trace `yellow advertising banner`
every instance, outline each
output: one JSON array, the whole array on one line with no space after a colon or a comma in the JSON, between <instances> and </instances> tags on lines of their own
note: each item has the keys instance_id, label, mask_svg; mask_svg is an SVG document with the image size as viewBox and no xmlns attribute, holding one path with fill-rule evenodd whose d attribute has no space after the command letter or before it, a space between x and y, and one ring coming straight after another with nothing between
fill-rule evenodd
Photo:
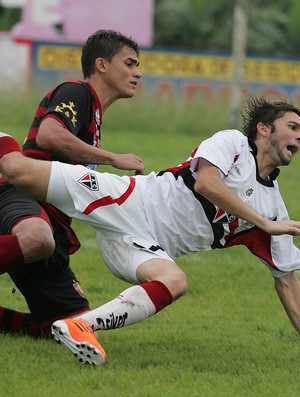
<instances>
[{"instance_id":1,"label":"yellow advertising banner","mask_svg":"<svg viewBox=\"0 0 300 397\"><path fill-rule=\"evenodd\" d=\"M153 51L142 50L140 56L140 69L143 74L148 76L202 79L209 80L230 80L233 73L233 65L232 58L228 56L209 55L184 53ZM285 84L291 84L295 85L300 84L300 61L286 60L267 58L246 58L244 65L244 81ZM61 71L70 70L81 71L81 48L74 46L53 45L45 44L39 46L37 57L37 67L41 70L52 70Z\"/></svg>"},{"instance_id":2,"label":"yellow advertising banner","mask_svg":"<svg viewBox=\"0 0 300 397\"><path fill-rule=\"evenodd\" d=\"M146 75L161 76L186 77L216 80L230 80L233 73L233 62L231 57L225 56L197 55L186 54L166 53L148 51L141 53L140 59L142 72ZM289 84L300 84L300 61L284 60L260 58L246 58L244 65L244 81Z\"/></svg>"},{"instance_id":3,"label":"yellow advertising banner","mask_svg":"<svg viewBox=\"0 0 300 397\"><path fill-rule=\"evenodd\" d=\"M37 63L38 67L42 70L76 70L81 71L81 48L77 47L66 46L50 45L44 44L46 45L40 45L38 49Z\"/></svg>"}]
</instances>

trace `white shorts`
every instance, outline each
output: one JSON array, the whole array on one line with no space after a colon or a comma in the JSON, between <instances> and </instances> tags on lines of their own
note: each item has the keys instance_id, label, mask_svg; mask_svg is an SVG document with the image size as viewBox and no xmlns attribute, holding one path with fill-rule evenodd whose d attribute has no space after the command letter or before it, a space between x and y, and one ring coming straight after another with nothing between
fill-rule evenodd
<instances>
[{"instance_id":1,"label":"white shorts","mask_svg":"<svg viewBox=\"0 0 300 397\"><path fill-rule=\"evenodd\" d=\"M99 248L105 262L112 273L116 276L131 283L139 283L136 277L136 272L139 265L150 259L163 259L175 262L158 243L150 230L138 187L134 183L134 179L126 176L122 177L112 174L92 171L83 166L72 166L68 164L53 162L46 200L68 215L91 225L97 230L97 237Z\"/></svg>"},{"instance_id":2,"label":"white shorts","mask_svg":"<svg viewBox=\"0 0 300 397\"><path fill-rule=\"evenodd\" d=\"M97 237L99 249L106 264L112 274L121 279L133 284L140 284L136 277L137 268L143 263L151 259L165 259L174 262L170 256L152 240L143 240L136 236L126 235L113 238L104 238L100 232L97 232Z\"/></svg>"}]
</instances>

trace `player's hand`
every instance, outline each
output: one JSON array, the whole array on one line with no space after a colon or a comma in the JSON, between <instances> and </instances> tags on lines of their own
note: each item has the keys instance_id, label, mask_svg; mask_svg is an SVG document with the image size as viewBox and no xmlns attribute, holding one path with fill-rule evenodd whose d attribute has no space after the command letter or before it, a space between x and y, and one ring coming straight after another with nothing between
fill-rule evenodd
<instances>
[{"instance_id":1,"label":"player's hand","mask_svg":"<svg viewBox=\"0 0 300 397\"><path fill-rule=\"evenodd\" d=\"M116 168L123 170L126 170L135 171L135 175L143 175L145 172L145 166L141 158L133 154L115 154L113 161L111 165Z\"/></svg>"},{"instance_id":2,"label":"player's hand","mask_svg":"<svg viewBox=\"0 0 300 397\"><path fill-rule=\"evenodd\" d=\"M272 235L277 235L288 234L294 236L300 236L300 221L286 220L282 220L284 221L267 221L265 227L264 226L264 231Z\"/></svg>"}]
</instances>

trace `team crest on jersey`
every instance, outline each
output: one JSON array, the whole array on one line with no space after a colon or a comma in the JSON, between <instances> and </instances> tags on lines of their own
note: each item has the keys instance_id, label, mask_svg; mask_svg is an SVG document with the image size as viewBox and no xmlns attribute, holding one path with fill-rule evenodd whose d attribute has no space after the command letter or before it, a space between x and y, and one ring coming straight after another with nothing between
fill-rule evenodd
<instances>
[{"instance_id":1,"label":"team crest on jersey","mask_svg":"<svg viewBox=\"0 0 300 397\"><path fill-rule=\"evenodd\" d=\"M79 183L84 186L91 190L96 191L100 190L99 189L97 179L95 174L89 172L89 173L86 174L78 180Z\"/></svg>"},{"instance_id":2,"label":"team crest on jersey","mask_svg":"<svg viewBox=\"0 0 300 397\"><path fill-rule=\"evenodd\" d=\"M235 216L228 213L222 209L220 208L218 208L214 218L213 221L213 223L226 223L226 224L230 223L236 219L236 217Z\"/></svg>"},{"instance_id":3,"label":"team crest on jersey","mask_svg":"<svg viewBox=\"0 0 300 397\"><path fill-rule=\"evenodd\" d=\"M73 280L73 286L74 288L81 297L85 298L85 295L83 290L80 284L77 280Z\"/></svg>"},{"instance_id":4,"label":"team crest on jersey","mask_svg":"<svg viewBox=\"0 0 300 397\"><path fill-rule=\"evenodd\" d=\"M54 110L57 112L63 113L72 123L75 128L77 121L77 112L75 109L75 104L72 102L70 100L68 104L61 102L61 104L56 106Z\"/></svg>"}]
</instances>

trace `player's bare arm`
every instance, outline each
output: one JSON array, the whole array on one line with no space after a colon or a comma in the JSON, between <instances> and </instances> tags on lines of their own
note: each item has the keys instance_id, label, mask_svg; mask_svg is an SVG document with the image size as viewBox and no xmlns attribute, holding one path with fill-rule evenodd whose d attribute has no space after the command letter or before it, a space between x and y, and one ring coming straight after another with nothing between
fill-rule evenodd
<instances>
[{"instance_id":1,"label":"player's bare arm","mask_svg":"<svg viewBox=\"0 0 300 397\"><path fill-rule=\"evenodd\" d=\"M229 213L258 227L271 235L290 234L295 236L300 235L300 222L296 221L271 221L261 216L248 205L245 203L225 185L220 176L219 169L208 161L200 157L197 176L195 184L195 190L204 196L211 202Z\"/></svg>"},{"instance_id":2,"label":"player's bare arm","mask_svg":"<svg viewBox=\"0 0 300 397\"><path fill-rule=\"evenodd\" d=\"M291 322L300 335L300 284L299 280L294 272L292 272L285 276L280 278L275 278L275 288L281 302L284 307L287 314Z\"/></svg>"},{"instance_id":3,"label":"player's bare arm","mask_svg":"<svg viewBox=\"0 0 300 397\"><path fill-rule=\"evenodd\" d=\"M37 142L40 148L44 150L49 151L54 154L59 158L66 161L82 164L96 164L114 166L112 167L124 170L136 171L141 174L144 174L145 168L142 159L134 154L118 154L98 148L93 147L75 136L58 121L51 117L47 117L42 121L37 138Z\"/></svg>"},{"instance_id":4,"label":"player's bare arm","mask_svg":"<svg viewBox=\"0 0 300 397\"><path fill-rule=\"evenodd\" d=\"M11 136L0 132L0 172L14 185L29 194L40 200L45 201L48 188L48 183L50 176L52 163L47 161L33 159L25 156L21 153L21 148ZM6 146L8 149L7 154L4 154ZM12 147L14 144L14 151L9 151Z\"/></svg>"}]
</instances>

